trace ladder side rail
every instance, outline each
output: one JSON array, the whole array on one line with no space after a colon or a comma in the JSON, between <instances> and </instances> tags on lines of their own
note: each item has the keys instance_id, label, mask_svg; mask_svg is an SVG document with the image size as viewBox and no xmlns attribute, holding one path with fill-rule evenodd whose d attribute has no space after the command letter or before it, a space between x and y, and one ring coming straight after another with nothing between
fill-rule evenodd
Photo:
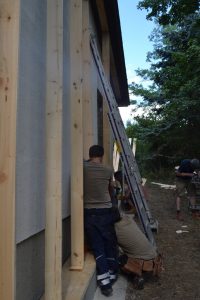
<instances>
[{"instance_id":1,"label":"ladder side rail","mask_svg":"<svg viewBox=\"0 0 200 300\"><path fill-rule=\"evenodd\" d=\"M136 208L137 212L137 214L139 210L139 214L138 214L141 225L142 223L143 231L146 235L150 242L154 245L155 245L155 242L153 234L148 217L148 216L144 207L144 206L139 205L142 203L135 199L137 199L137 195L134 193L133 188L133 187L130 182L132 178L128 178L130 188L132 197L132 201ZM125 169L126 171L126 168Z\"/></svg>"},{"instance_id":2,"label":"ladder side rail","mask_svg":"<svg viewBox=\"0 0 200 300\"><path fill-rule=\"evenodd\" d=\"M91 38L91 47L93 54L94 59L99 72L100 77L103 87L105 95L106 96L110 111L113 112L114 110L116 115L117 113L118 117L118 118L122 124L123 125L123 124L119 111L115 98L115 97L112 91L112 88L108 80L104 71L98 51L95 43L93 38ZM137 175L136 175L138 183L141 182L141 178L139 170L136 161L132 159L132 163L135 165L135 169L137 173ZM134 157L131 147L129 147L131 149L129 149L132 155L129 157L132 158ZM122 129L124 132L124 136L126 136L125 128L122 125ZM130 146L128 139L123 141L128 145L129 146ZM110 99L114 100L112 101L112 103Z\"/></svg>"},{"instance_id":3,"label":"ladder side rail","mask_svg":"<svg viewBox=\"0 0 200 300\"><path fill-rule=\"evenodd\" d=\"M134 167L136 164L132 150L126 134L124 126L121 126L121 130L124 131L124 135L121 136L120 132L117 130L118 134L116 136L119 143L123 151L120 152L121 155L123 155L123 161L125 162L126 168L125 168L128 178L131 173L134 174L134 188L133 185L133 180L131 181L129 180L131 189L131 193L136 203L136 208L138 208L138 215L139 213L141 223L144 229L147 236L153 245L155 243L153 234L150 228L150 224L147 218L147 212L145 212L146 202L144 205L144 198L142 198L142 192L139 184L138 173L137 175ZM115 128L118 128L118 124L117 125L114 115L113 117L114 112L118 119L118 123L123 125L123 124L117 105L114 95L112 91L112 88L106 78L106 75L103 68L98 52L97 48L93 39L91 39L91 47L93 55L99 74L110 111L109 115L110 115L111 126L113 130L114 134L116 134ZM127 157L132 158L132 164L127 159ZM129 149L129 154L125 156L125 154ZM124 145L126 145L126 149L124 149ZM123 138L126 137L127 139Z\"/></svg>"},{"instance_id":4,"label":"ladder side rail","mask_svg":"<svg viewBox=\"0 0 200 300\"><path fill-rule=\"evenodd\" d=\"M124 127L114 95L112 91L112 88L110 84L106 78L106 74L105 74L97 48L93 39L91 39L91 45L92 51L94 55L93 56L97 66L104 91L108 104L111 118L113 118L113 112L118 118L118 123L121 124L121 130L122 130L124 134L119 136L123 143L119 141L123 148L123 145L126 145L126 149L127 147L125 154L129 149L129 157L132 161L131 165L134 165L133 169L135 173L136 180L138 184L139 188L139 192L140 192L143 204L150 219L152 219L150 212L150 211L144 197L141 187L141 178L137 164L135 159L129 142L128 139L124 139L123 136L126 136L125 128ZM112 99L112 103L111 101L110 99Z\"/></svg>"},{"instance_id":5,"label":"ladder side rail","mask_svg":"<svg viewBox=\"0 0 200 300\"><path fill-rule=\"evenodd\" d=\"M128 183L128 185L130 189L132 197L132 201L136 208L140 222L141 223L143 232L145 233L147 237L154 246L155 244L154 238L150 225L149 220L148 220L146 212L141 196L137 187L137 183L133 172L130 176L129 172L130 172L129 164L126 158L126 155L122 155L125 153L124 149L119 153L121 153L121 157L123 161L124 165L124 167ZM110 118L110 115L109 117L110 123L115 137L118 142L119 138L119 135L116 124L114 124L115 120ZM123 148L123 143L122 142L122 146Z\"/></svg>"},{"instance_id":6,"label":"ladder side rail","mask_svg":"<svg viewBox=\"0 0 200 300\"><path fill-rule=\"evenodd\" d=\"M124 133L120 135L120 131L118 129L116 136L117 141L123 151L120 151L120 155L121 157L125 156L123 160L125 160L127 164L128 162L129 167L127 170L128 174L134 173L136 184L137 182L138 188L138 192L140 195L141 201L142 201L149 218L150 219L152 219L152 217L148 206L143 193L141 183L141 179L138 178L138 173L139 172L135 171L135 167L137 164L134 157L131 147L126 134L122 119L121 118L118 108L117 108L116 112L118 113L118 121L116 119L113 115L113 113L109 113L108 116L111 123L112 118L114 121L116 126L114 127L118 128L118 127L116 123L118 122L118 125L122 125L121 126L120 130ZM129 161L127 161L128 159L129 157Z\"/></svg>"},{"instance_id":7,"label":"ladder side rail","mask_svg":"<svg viewBox=\"0 0 200 300\"><path fill-rule=\"evenodd\" d=\"M115 118L117 123L118 123L118 127L120 127L122 133L120 134L121 136L121 138L126 137L126 138L123 139L123 143L124 143L129 152L129 154L128 154L132 163L134 166L134 171L136 174L138 185L142 180L137 163L135 159L135 157L131 148L131 146L127 137L127 136L125 128L120 114L119 109L116 103L115 108L113 110L113 114L115 114ZM108 83L109 85L111 84L109 83ZM110 88L112 89L112 87ZM111 91L112 94L112 90ZM116 102L116 100L114 101Z\"/></svg>"},{"instance_id":8,"label":"ladder side rail","mask_svg":"<svg viewBox=\"0 0 200 300\"><path fill-rule=\"evenodd\" d=\"M130 161L131 161L131 165L133 165L133 170L132 170L135 174L135 175L138 185L140 184L142 180L140 174L137 163L135 159L134 155L132 151L131 146L127 137L127 136L123 122L117 106L117 104L114 112L113 110L113 114L115 114L116 123L118 123L118 127L120 127L121 133L119 131L119 135L123 142L124 148L126 148L127 156L128 156Z\"/></svg>"},{"instance_id":9,"label":"ladder side rail","mask_svg":"<svg viewBox=\"0 0 200 300\"><path fill-rule=\"evenodd\" d=\"M135 177L135 179L137 186L137 191L134 193L139 193L140 201L142 201L144 206L151 225L155 223L155 221L152 216L143 192L142 186L142 182L138 177L138 173L135 169L135 165L136 167L137 165L136 161L126 134L125 128L118 108L116 104L116 112L113 111L108 114L108 116L111 124L111 121L113 118L117 132L116 139L118 143L123 151L120 151L120 155L122 159L123 155L125 156L124 160L127 161L129 168L127 168L127 171L129 176L133 173ZM130 182L129 187L132 186ZM118 119L117 121L117 117L118 115ZM123 132L123 134L121 133L119 132ZM108 97L108 95L105 96Z\"/></svg>"}]
</instances>

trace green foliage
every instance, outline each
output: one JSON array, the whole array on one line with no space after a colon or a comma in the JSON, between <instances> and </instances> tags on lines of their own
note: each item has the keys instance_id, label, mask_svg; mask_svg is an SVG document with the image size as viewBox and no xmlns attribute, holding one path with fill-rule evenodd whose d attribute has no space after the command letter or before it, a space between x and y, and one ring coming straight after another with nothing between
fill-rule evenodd
<instances>
[{"instance_id":1,"label":"green foliage","mask_svg":"<svg viewBox=\"0 0 200 300\"><path fill-rule=\"evenodd\" d=\"M143 100L140 104L146 110L146 114L141 117L136 117L136 123L127 125L127 132L129 136L138 138L138 160L145 170L166 167L171 167L181 159L191 157L200 157L200 145L198 137L200 130L200 14L195 12L192 16L190 13L196 10L195 2L190 1L193 5L181 10L181 18L179 12L172 14L173 19L164 26L158 25L152 34L151 39L154 43L154 49L152 53L148 53L147 59L151 64L150 69L141 70L137 69L137 75L141 76L143 80L147 80L152 83L147 87L143 85L139 85L133 82L129 87L133 95L141 96ZM160 17L167 12L176 11L174 7L185 1L139 1L139 8L153 9L147 16L157 18L160 22Z\"/></svg>"},{"instance_id":2,"label":"green foliage","mask_svg":"<svg viewBox=\"0 0 200 300\"><path fill-rule=\"evenodd\" d=\"M163 25L174 24L181 21L185 18L185 16L198 12L199 8L199 0L142 0L144 1L139 1L138 6L139 9L146 9L148 13L147 15L147 19L157 18L155 19L158 20L159 24Z\"/></svg>"}]
</instances>

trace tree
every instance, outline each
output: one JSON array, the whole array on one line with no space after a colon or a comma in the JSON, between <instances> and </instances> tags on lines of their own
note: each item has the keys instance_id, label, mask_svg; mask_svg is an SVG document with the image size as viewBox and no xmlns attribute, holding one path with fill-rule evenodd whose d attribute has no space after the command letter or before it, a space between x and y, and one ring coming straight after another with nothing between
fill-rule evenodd
<instances>
[{"instance_id":1,"label":"tree","mask_svg":"<svg viewBox=\"0 0 200 300\"><path fill-rule=\"evenodd\" d=\"M200 17L199 12L184 18L176 24L171 24L163 26L158 25L151 36L151 40L155 43L153 52L148 54L148 59L151 64L150 69L144 70L137 70L137 74L143 78L152 82L150 86L146 87L133 83L130 86L130 91L135 95L139 95L143 97L143 101L140 105L150 108L150 113L144 118L137 119L138 125L142 127L138 132L142 132L145 143L149 145L148 150L152 158L159 157L160 164L160 157L171 157L173 162L177 159L187 156L187 157L200 156L198 136L200 129L200 37ZM159 3L165 3L161 11L165 12L167 2L173 3L173 1L150 1L152 4ZM149 128L145 128L145 119L154 120ZM149 1L140 1L143 5ZM129 123L128 132L131 125ZM161 9L158 7L159 13ZM154 11L155 16L157 11Z\"/></svg>"},{"instance_id":2,"label":"tree","mask_svg":"<svg viewBox=\"0 0 200 300\"><path fill-rule=\"evenodd\" d=\"M144 1L139 1L138 6L139 9L146 9L148 13L147 15L147 19L151 19L154 18L162 25L175 24L185 19L185 17L191 14L193 14L199 11L199 7L200 5L199 0L146 0L142 0Z\"/></svg>"}]
</instances>

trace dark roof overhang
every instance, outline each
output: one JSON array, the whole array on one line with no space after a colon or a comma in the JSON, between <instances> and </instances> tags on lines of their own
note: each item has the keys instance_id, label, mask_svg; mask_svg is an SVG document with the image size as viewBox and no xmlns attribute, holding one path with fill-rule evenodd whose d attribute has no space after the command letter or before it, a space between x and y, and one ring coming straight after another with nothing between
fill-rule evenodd
<instances>
[{"instance_id":1,"label":"dark roof overhang","mask_svg":"<svg viewBox=\"0 0 200 300\"><path fill-rule=\"evenodd\" d=\"M119 89L119 93L117 93L116 98L117 102L119 106L128 106L130 103L126 71L125 63L123 46L121 29L119 13L118 5L117 0L90 0L92 8L95 15L95 19L97 26L98 31L100 31L100 27L102 32L108 31L109 32L112 50L112 54L114 62L115 71L115 75L117 78Z\"/></svg>"}]
</instances>

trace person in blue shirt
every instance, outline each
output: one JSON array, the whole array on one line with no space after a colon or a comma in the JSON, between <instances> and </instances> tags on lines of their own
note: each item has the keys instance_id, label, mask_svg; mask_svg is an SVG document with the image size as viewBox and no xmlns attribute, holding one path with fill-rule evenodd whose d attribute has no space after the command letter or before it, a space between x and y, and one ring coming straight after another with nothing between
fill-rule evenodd
<instances>
[{"instance_id":1,"label":"person in blue shirt","mask_svg":"<svg viewBox=\"0 0 200 300\"><path fill-rule=\"evenodd\" d=\"M200 163L198 159L194 158L195 159L186 159L182 160L180 165L177 171L176 172L176 191L177 195L176 199L177 219L181 221L183 218L180 211L181 198L185 195L185 192L187 192L187 196L188 196L192 211L192 215L195 219L200 217L199 212L195 209L196 199L196 188L194 183L192 183L192 178L194 175L194 171L196 171L200 169Z\"/></svg>"}]
</instances>

